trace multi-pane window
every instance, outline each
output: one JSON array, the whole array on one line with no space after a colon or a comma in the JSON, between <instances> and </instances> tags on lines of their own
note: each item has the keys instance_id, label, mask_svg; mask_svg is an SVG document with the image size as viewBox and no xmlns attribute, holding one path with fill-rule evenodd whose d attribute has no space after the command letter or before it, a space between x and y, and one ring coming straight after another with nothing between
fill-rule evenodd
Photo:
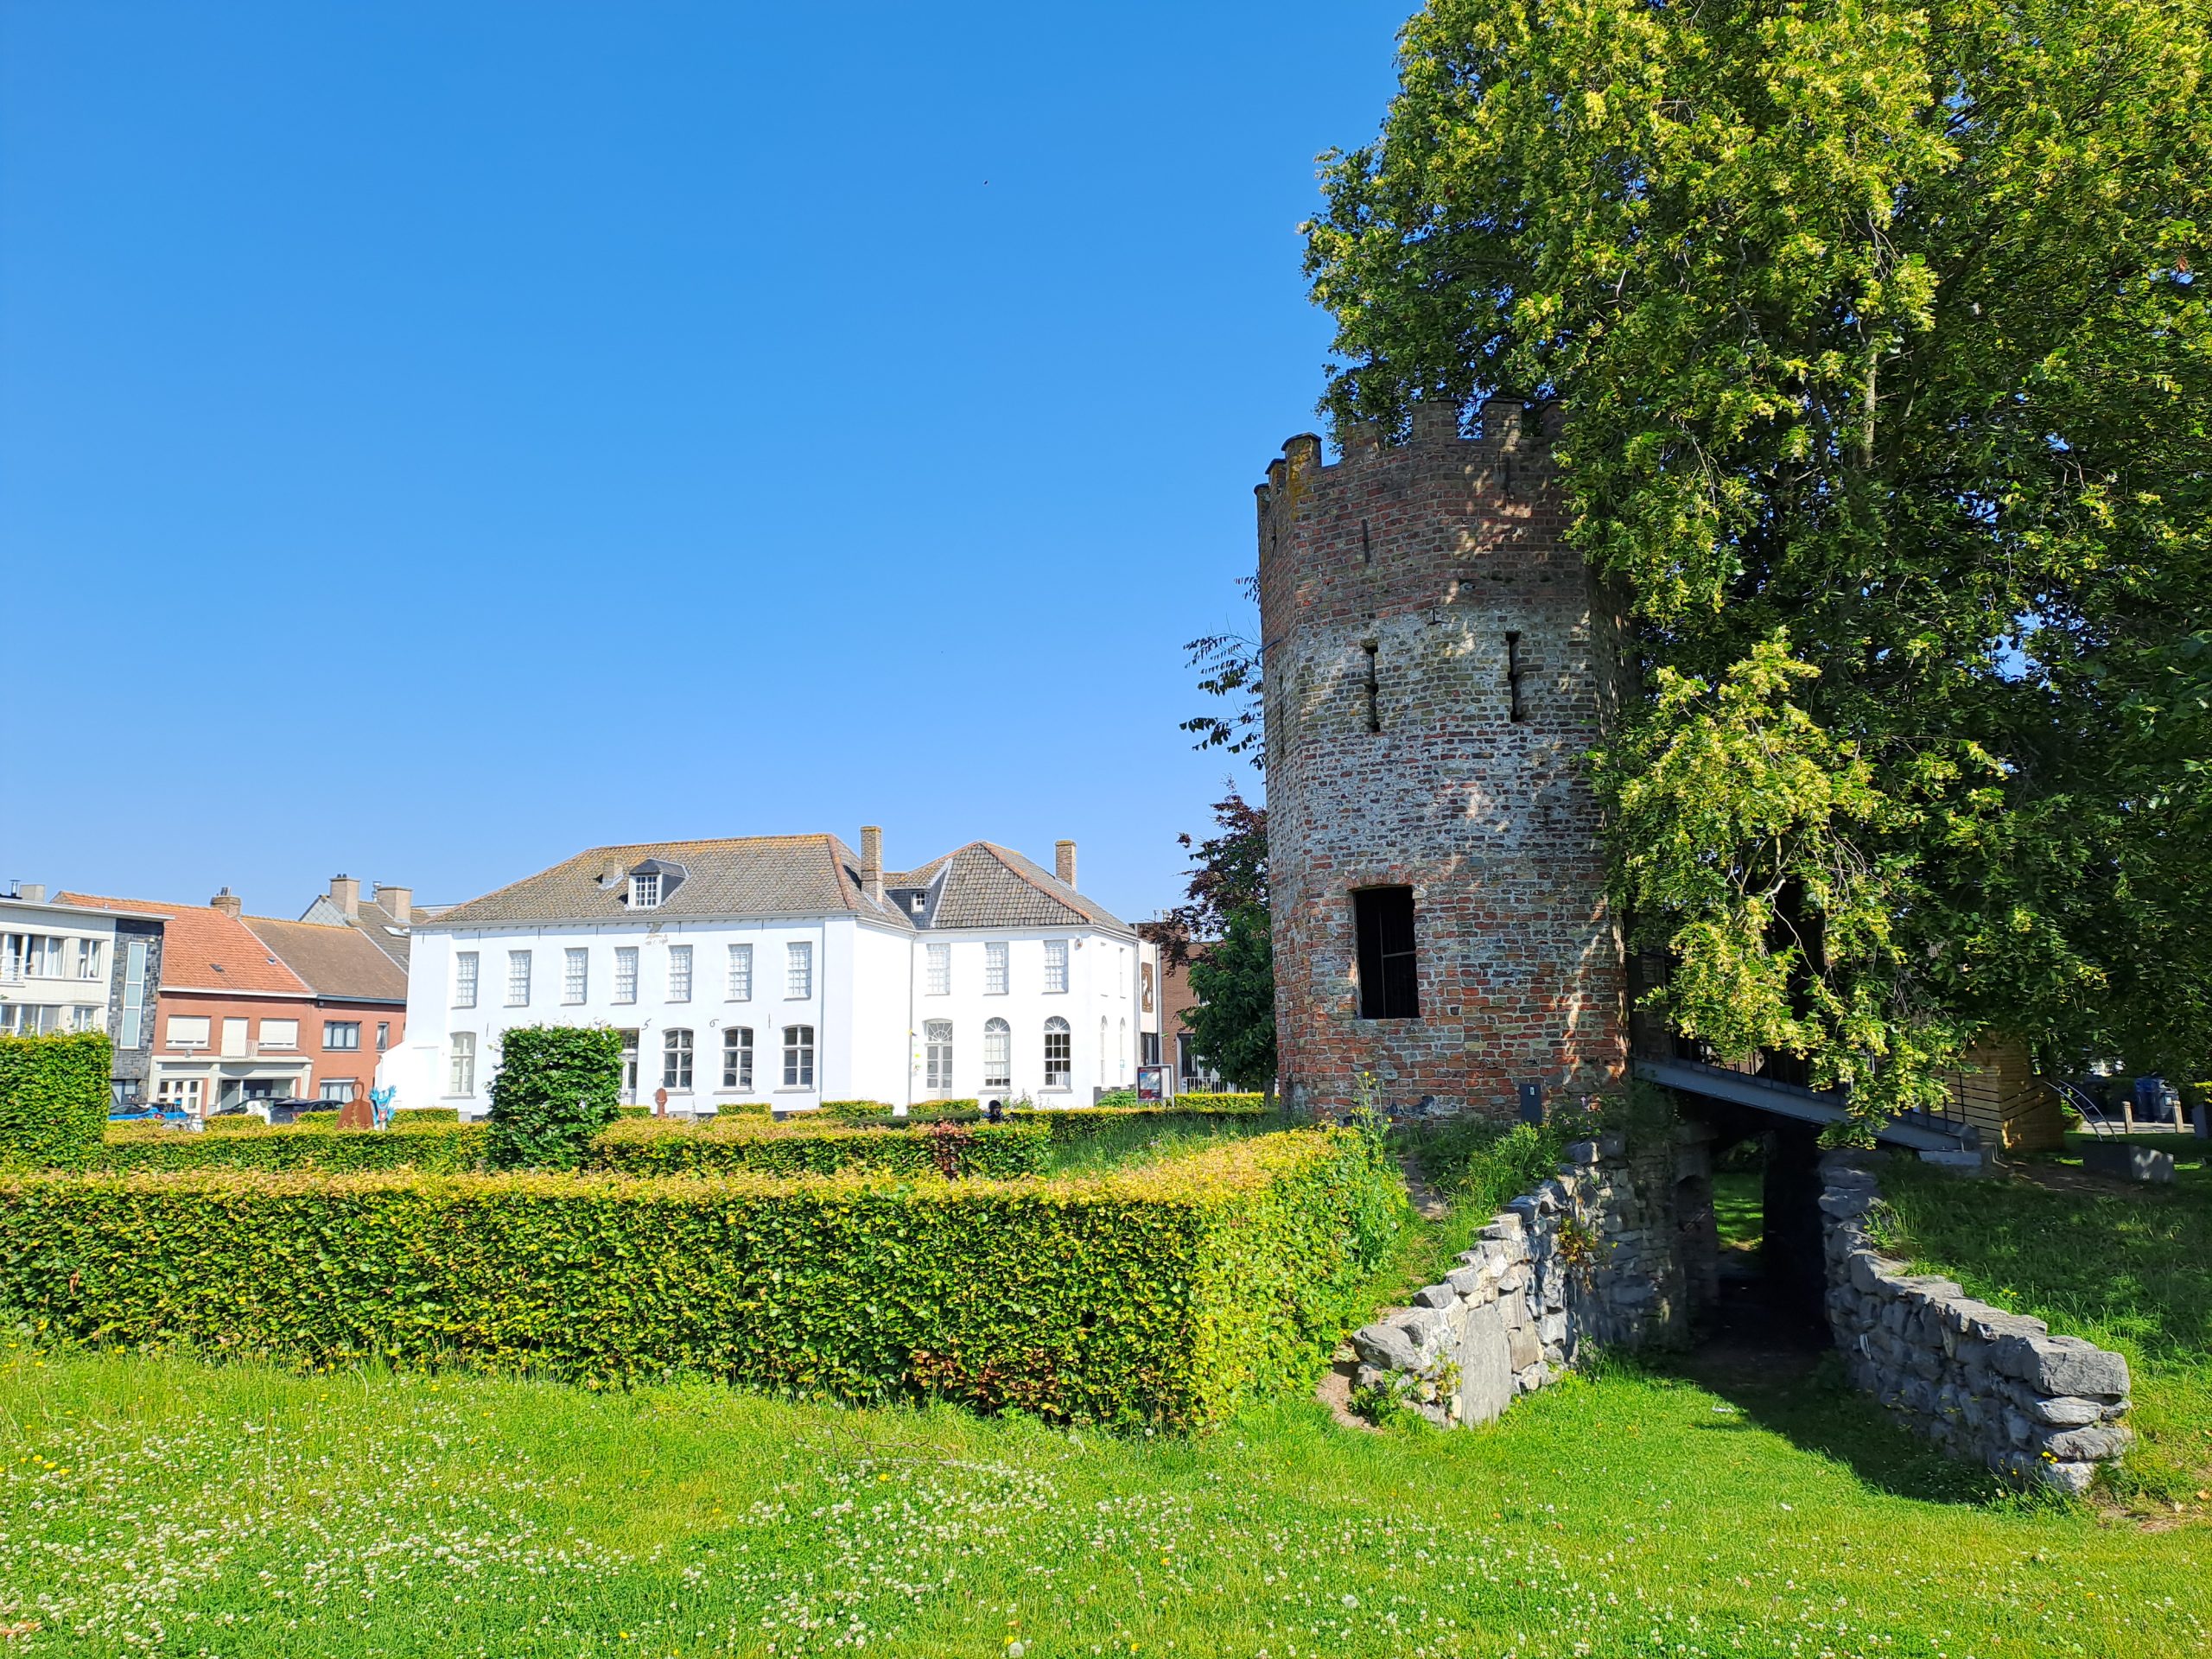
<instances>
[{"instance_id":1,"label":"multi-pane window","mask_svg":"<svg viewBox=\"0 0 2212 1659\"><path fill-rule=\"evenodd\" d=\"M477 1006L479 971L479 952L463 951L456 954L454 961L454 982L453 1007L469 1009Z\"/></svg>"},{"instance_id":2,"label":"multi-pane window","mask_svg":"<svg viewBox=\"0 0 2212 1659\"><path fill-rule=\"evenodd\" d=\"M390 1022L378 1022L376 1030L376 1048L378 1052L385 1052L390 1047L391 1032Z\"/></svg>"},{"instance_id":3,"label":"multi-pane window","mask_svg":"<svg viewBox=\"0 0 2212 1659\"><path fill-rule=\"evenodd\" d=\"M691 999L693 948L690 944L678 944L669 947L668 965L668 1001L686 1003Z\"/></svg>"},{"instance_id":4,"label":"multi-pane window","mask_svg":"<svg viewBox=\"0 0 2212 1659\"><path fill-rule=\"evenodd\" d=\"M1045 959L1044 989L1049 993L1064 993L1067 991L1069 981L1069 945L1066 940L1047 940L1044 942Z\"/></svg>"},{"instance_id":5,"label":"multi-pane window","mask_svg":"<svg viewBox=\"0 0 2212 1659\"><path fill-rule=\"evenodd\" d=\"M126 1050L137 1049L144 1043L147 982L149 953L148 941L134 940L128 945L121 1027L118 1039L118 1046Z\"/></svg>"},{"instance_id":6,"label":"multi-pane window","mask_svg":"<svg viewBox=\"0 0 2212 1659\"><path fill-rule=\"evenodd\" d=\"M1001 1018L992 1018L984 1026L982 1086L987 1089L1011 1089L1011 1029L1007 1021Z\"/></svg>"},{"instance_id":7,"label":"multi-pane window","mask_svg":"<svg viewBox=\"0 0 2212 1659\"><path fill-rule=\"evenodd\" d=\"M785 1087L810 1089L814 1086L815 1062L815 1029L812 1026L799 1025L785 1027L783 1074Z\"/></svg>"},{"instance_id":8,"label":"multi-pane window","mask_svg":"<svg viewBox=\"0 0 2212 1659\"><path fill-rule=\"evenodd\" d=\"M81 938L76 943L76 976L81 980L95 980L102 976L103 970L101 941Z\"/></svg>"},{"instance_id":9,"label":"multi-pane window","mask_svg":"<svg viewBox=\"0 0 2212 1659\"><path fill-rule=\"evenodd\" d=\"M569 947L564 952L563 1002L570 1005L582 1004L588 999L588 949L584 947Z\"/></svg>"},{"instance_id":10,"label":"multi-pane window","mask_svg":"<svg viewBox=\"0 0 2212 1659\"><path fill-rule=\"evenodd\" d=\"M476 1041L474 1033L462 1032L454 1033L450 1040L448 1094L454 1096L473 1096L474 1092Z\"/></svg>"},{"instance_id":11,"label":"multi-pane window","mask_svg":"<svg viewBox=\"0 0 2212 1659\"><path fill-rule=\"evenodd\" d=\"M753 995L753 945L747 944L730 944L728 948L728 999L733 1001L751 1001Z\"/></svg>"},{"instance_id":12,"label":"multi-pane window","mask_svg":"<svg viewBox=\"0 0 2212 1659\"><path fill-rule=\"evenodd\" d=\"M358 1051L360 1046L361 1021L324 1021L321 1044L326 1051Z\"/></svg>"},{"instance_id":13,"label":"multi-pane window","mask_svg":"<svg viewBox=\"0 0 2212 1659\"><path fill-rule=\"evenodd\" d=\"M639 1084L639 1034L637 1030L630 1029L619 1032L621 1041L621 1078L619 1102L623 1104L635 1104Z\"/></svg>"},{"instance_id":14,"label":"multi-pane window","mask_svg":"<svg viewBox=\"0 0 2212 1659\"><path fill-rule=\"evenodd\" d=\"M985 991L987 995L1006 995L1008 991L1008 944L1004 941L987 942L985 948Z\"/></svg>"},{"instance_id":15,"label":"multi-pane window","mask_svg":"<svg viewBox=\"0 0 2212 1659\"><path fill-rule=\"evenodd\" d=\"M264 1019L259 1021L259 1042L263 1047L286 1050L297 1049L299 1021L296 1019Z\"/></svg>"},{"instance_id":16,"label":"multi-pane window","mask_svg":"<svg viewBox=\"0 0 2212 1659\"><path fill-rule=\"evenodd\" d=\"M724 1029L722 1050L722 1088L750 1091L753 1086L753 1033L749 1027L731 1027Z\"/></svg>"},{"instance_id":17,"label":"multi-pane window","mask_svg":"<svg viewBox=\"0 0 2212 1659\"><path fill-rule=\"evenodd\" d=\"M813 986L813 960L811 942L794 941L787 944L787 996L793 998L811 997Z\"/></svg>"},{"instance_id":18,"label":"multi-pane window","mask_svg":"<svg viewBox=\"0 0 2212 1659\"><path fill-rule=\"evenodd\" d=\"M950 1091L953 1087L953 1027L950 1020L931 1020L925 1023L927 1089L938 1092Z\"/></svg>"},{"instance_id":19,"label":"multi-pane window","mask_svg":"<svg viewBox=\"0 0 2212 1659\"><path fill-rule=\"evenodd\" d=\"M508 956L506 1005L512 1007L526 1007L530 1004L531 990L532 951L526 950L510 950Z\"/></svg>"},{"instance_id":20,"label":"multi-pane window","mask_svg":"<svg viewBox=\"0 0 2212 1659\"><path fill-rule=\"evenodd\" d=\"M1044 1086L1048 1089L1064 1089L1070 1086L1071 1075L1071 1029L1067 1020L1055 1015L1046 1021L1044 1030Z\"/></svg>"},{"instance_id":21,"label":"multi-pane window","mask_svg":"<svg viewBox=\"0 0 2212 1659\"><path fill-rule=\"evenodd\" d=\"M661 875L658 871L632 875L631 880L630 902L633 908L646 909L656 907L661 901Z\"/></svg>"},{"instance_id":22,"label":"multi-pane window","mask_svg":"<svg viewBox=\"0 0 2212 1659\"><path fill-rule=\"evenodd\" d=\"M356 1085L353 1080L348 1079L324 1080L319 1086L320 1099L343 1103L351 1102L354 1097Z\"/></svg>"},{"instance_id":23,"label":"multi-pane window","mask_svg":"<svg viewBox=\"0 0 2212 1659\"><path fill-rule=\"evenodd\" d=\"M672 1028L664 1033L663 1086L671 1090L688 1090L692 1087L693 1067L693 1033L688 1028Z\"/></svg>"},{"instance_id":24,"label":"multi-pane window","mask_svg":"<svg viewBox=\"0 0 2212 1659\"><path fill-rule=\"evenodd\" d=\"M1117 1039L1114 1061L1114 1077L1116 1081L1128 1081L1127 1064L1128 1052L1128 1023L1125 1018L1117 1024Z\"/></svg>"},{"instance_id":25,"label":"multi-pane window","mask_svg":"<svg viewBox=\"0 0 2212 1659\"><path fill-rule=\"evenodd\" d=\"M926 979L927 995L947 995L950 990L950 944L933 943L926 945Z\"/></svg>"},{"instance_id":26,"label":"multi-pane window","mask_svg":"<svg viewBox=\"0 0 2212 1659\"><path fill-rule=\"evenodd\" d=\"M79 1006L73 1010L73 1029L81 1032L105 1030L106 1023L106 1010L104 1007Z\"/></svg>"},{"instance_id":27,"label":"multi-pane window","mask_svg":"<svg viewBox=\"0 0 2212 1659\"><path fill-rule=\"evenodd\" d=\"M634 1003L638 998L639 969L639 950L637 947L616 947L613 1001L618 1003Z\"/></svg>"}]
</instances>

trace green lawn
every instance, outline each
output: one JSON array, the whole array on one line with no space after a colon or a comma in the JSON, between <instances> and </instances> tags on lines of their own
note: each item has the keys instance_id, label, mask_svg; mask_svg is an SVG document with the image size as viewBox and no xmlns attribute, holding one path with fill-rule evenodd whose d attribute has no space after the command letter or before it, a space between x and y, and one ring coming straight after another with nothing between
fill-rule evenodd
<instances>
[{"instance_id":1,"label":"green lawn","mask_svg":"<svg viewBox=\"0 0 2212 1659\"><path fill-rule=\"evenodd\" d=\"M1721 1249L1756 1255L1761 1246L1764 1211L1763 1173L1753 1171L1717 1171L1713 1178L1713 1204L1717 1234Z\"/></svg>"},{"instance_id":2,"label":"green lawn","mask_svg":"<svg viewBox=\"0 0 2212 1659\"><path fill-rule=\"evenodd\" d=\"M1677 1378L1624 1368L1525 1400L1495 1429L1347 1433L1306 1402L1279 1403L1198 1442L1116 1439L953 1411L834 1411L695 1386L607 1396L555 1385L455 1377L321 1376L128 1357L32 1357L18 1350L0 1359L0 1625L39 1621L10 1652L382 1656L793 1654L857 1650L901 1655L1093 1655L1385 1656L2190 1655L2212 1645L2206 1534L2100 1524L2087 1510L2001 1497L1981 1475L1931 1457L1849 1395L1763 1382L1713 1393Z\"/></svg>"},{"instance_id":3,"label":"green lawn","mask_svg":"<svg viewBox=\"0 0 2212 1659\"><path fill-rule=\"evenodd\" d=\"M1884 1173L1884 1186L1895 1221L1891 1242L1923 1268L1950 1274L1974 1294L2126 1353L2134 1381L2134 1405L2130 1420L2145 1441L2127 1459L2120 1490L2140 1506L2202 1514L2212 1486L2212 1173L2199 1156L2168 1185L2100 1184L2095 1191L2052 1191L2023 1179L1965 1183L1905 1165ZM2077 1156L2052 1161L2079 1168Z\"/></svg>"},{"instance_id":4,"label":"green lawn","mask_svg":"<svg viewBox=\"0 0 2212 1659\"><path fill-rule=\"evenodd\" d=\"M1054 1142L1045 1174L1093 1173L1131 1164L1153 1162L1188 1154L1220 1142L1281 1132L1293 1126L1285 1117L1273 1114L1223 1117L1211 1122L1185 1122L1164 1125L1141 1116L1109 1124L1079 1137Z\"/></svg>"}]
</instances>

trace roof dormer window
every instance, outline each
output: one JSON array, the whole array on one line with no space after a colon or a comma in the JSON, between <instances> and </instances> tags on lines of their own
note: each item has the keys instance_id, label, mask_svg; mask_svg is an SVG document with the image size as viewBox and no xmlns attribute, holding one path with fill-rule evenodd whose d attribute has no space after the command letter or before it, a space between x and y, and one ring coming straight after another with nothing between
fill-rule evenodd
<instances>
[{"instance_id":1,"label":"roof dormer window","mask_svg":"<svg viewBox=\"0 0 2212 1659\"><path fill-rule=\"evenodd\" d=\"M658 870L633 874L631 877L630 906L637 909L649 909L658 907L662 899L662 877Z\"/></svg>"}]
</instances>

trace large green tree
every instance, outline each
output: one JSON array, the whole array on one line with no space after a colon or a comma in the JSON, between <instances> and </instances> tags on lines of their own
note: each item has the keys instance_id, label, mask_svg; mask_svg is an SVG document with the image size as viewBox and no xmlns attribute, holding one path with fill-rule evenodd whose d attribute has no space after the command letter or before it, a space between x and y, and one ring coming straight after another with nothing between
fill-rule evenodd
<instances>
[{"instance_id":1,"label":"large green tree","mask_svg":"<svg viewBox=\"0 0 2212 1659\"><path fill-rule=\"evenodd\" d=\"M1642 941L1675 957L1666 1011L1727 1053L1790 1051L1872 1110L1932 1096L1940 1068L1980 1031L2017 1030L2057 1056L2101 1051L2193 1073L2212 1055L2212 339L2202 255L2212 192L2211 7L2203 0L1435 0L1403 33L1400 91L1374 145L1325 158L1325 211L1307 227L1313 291L1338 321L1332 416L1401 428L1413 403L1503 394L1556 401L1574 539L1619 587L1641 658L1643 689L1598 762L1617 887Z\"/></svg>"}]
</instances>

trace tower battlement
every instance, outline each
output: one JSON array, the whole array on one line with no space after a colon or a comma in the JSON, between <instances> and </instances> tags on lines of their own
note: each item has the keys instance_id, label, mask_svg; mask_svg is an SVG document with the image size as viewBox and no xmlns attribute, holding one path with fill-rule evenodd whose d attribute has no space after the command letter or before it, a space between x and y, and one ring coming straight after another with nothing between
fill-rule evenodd
<instances>
[{"instance_id":1,"label":"tower battlement","mask_svg":"<svg viewBox=\"0 0 2212 1659\"><path fill-rule=\"evenodd\" d=\"M1549 1096L1591 1093L1620 1080L1625 1063L1621 952L1605 895L1596 805L1581 765L1614 707L1616 622L1567 531L1545 416L1511 401L1491 400L1468 436L1452 405L1417 407L1408 441L1389 444L1355 429L1332 465L1312 434L1291 438L1257 493L1274 923L1281 1072L1293 1094L1325 1110L1346 1102L1363 1071L1400 1110L1511 1112L1529 1083Z\"/></svg>"}]
</instances>

